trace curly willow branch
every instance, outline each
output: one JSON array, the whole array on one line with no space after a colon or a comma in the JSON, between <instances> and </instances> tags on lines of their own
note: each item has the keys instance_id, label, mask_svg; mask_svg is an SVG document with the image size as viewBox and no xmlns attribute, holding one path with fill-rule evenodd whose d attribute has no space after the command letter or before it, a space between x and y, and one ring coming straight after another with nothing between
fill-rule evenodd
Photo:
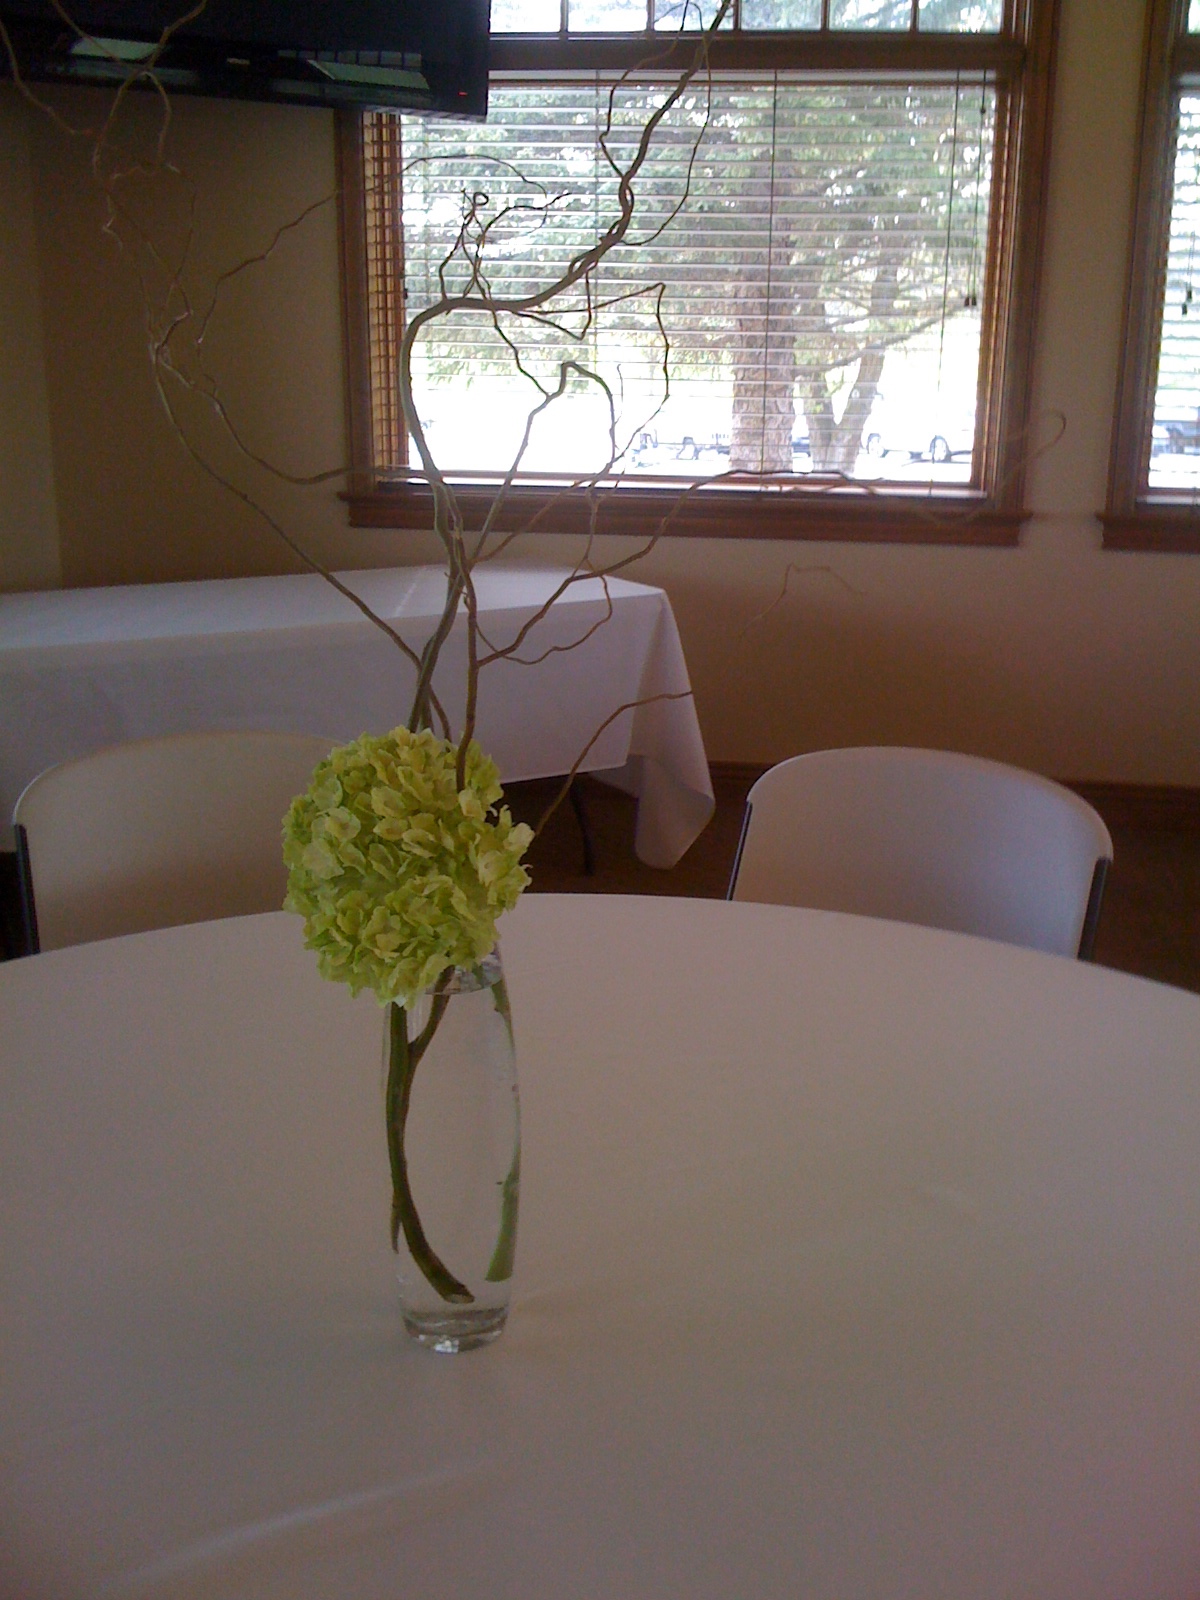
<instances>
[{"instance_id":1,"label":"curly willow branch","mask_svg":"<svg viewBox=\"0 0 1200 1600\"><path fill-rule=\"evenodd\" d=\"M617 181L617 211L593 246L572 256L553 283L524 297L495 296L489 284L486 255L502 221L526 213L543 225L563 199L517 173L541 197L511 202L488 219L482 190L468 196L454 243L437 270L441 297L410 319L402 342L399 367L400 408L434 495L434 527L446 559L446 600L433 634L419 651L302 545L260 499L217 466L191 436L173 395L189 393L204 404L239 457L278 481L297 486L317 485L346 474L345 465L306 475L286 472L248 445L232 418L214 375L200 358L227 288L241 274L269 262L284 239L337 197L324 195L281 224L265 246L217 274L200 311L184 283L195 242L197 195L184 173L165 156L172 106L154 69L175 32L204 11L200 1L168 26L145 61L129 66L98 128L76 128L25 84L10 36L0 17L0 35L18 92L69 135L91 141L90 168L105 205L104 230L131 264L140 286L154 386L171 431L194 464L263 523L302 564L332 586L397 647L417 672L409 726L436 725L450 738L450 721L432 685L440 654L461 609L465 614L468 658L465 713L458 748L460 778L477 717L479 673L501 659L531 665L584 644L613 614L608 578L646 556L704 480L687 485L672 508L632 554L600 565L591 559L602 497L625 453L617 443L615 394L603 375L579 361L563 361L554 387L541 383L525 364L521 344L504 323L549 328L583 345L598 315L628 301L651 298L664 394L646 424L663 408L670 391L670 344L663 316L664 283L602 295L596 292L596 271L615 248L641 248L657 240L687 203L712 101L709 42L733 3L725 0L698 40L693 58L642 125L632 154L624 165L610 148L617 92L633 75L658 61L661 51L627 72L610 88L600 151ZM608 411L608 459L570 488L589 497L589 525L583 556L508 644L496 647L481 633L474 566L503 552L520 532L506 534L488 550L540 416L566 394L572 381L593 385L604 394ZM432 455L412 394L412 357L417 341L437 319L483 312L540 398L528 414L518 453L502 480L477 539L469 550L456 494ZM707 77L705 113L692 142L681 190L659 225L642 239L630 237L637 206L636 186L660 126L700 73ZM131 180L169 177L188 191L188 215L183 244L173 262L121 195ZM574 640L529 656L520 654L530 634L574 584L600 580L606 598L603 615ZM119 163L113 154L119 115L130 89L140 83L157 93L161 109L151 160ZM606 718L581 752L556 800L539 823L540 830L600 736L620 715L655 701L688 698L690 691L631 699ZM447 273L456 257L467 265L466 289L452 292ZM553 512L553 498L525 525L528 532ZM83 38L60 0L52 1L62 20Z\"/></svg>"},{"instance_id":2,"label":"curly willow branch","mask_svg":"<svg viewBox=\"0 0 1200 1600\"><path fill-rule=\"evenodd\" d=\"M445 552L447 567L446 609L422 660L410 726L422 726L427 716L426 698L439 653L461 604L466 613L468 652L467 696L459 753L460 770L475 729L479 671L488 663L515 657L531 626L543 619L569 583L623 568L625 560L600 569L578 569L560 586L510 646L481 655L477 600L472 575L475 564L485 557L486 546L524 459L537 418L566 392L571 377L600 387L609 408L609 457L601 471L584 481L592 491L612 473L620 458L616 437L615 402L611 388L601 375L577 362L561 362L557 386L551 390L527 371L519 345L502 323L505 318L563 328L564 300L577 287L584 296L584 337L598 308L593 286L599 263L627 240L636 210L635 181L647 160L656 132L699 73L707 72L710 35L719 27L733 0L724 0L710 28L700 35L693 59L643 124L631 159L622 167L607 146L616 92L636 68L627 73L610 90L605 134L599 143L617 179L617 212L593 246L574 255L553 282L523 297L495 296L489 289L484 262L485 250L501 217L512 214L509 206L488 221L482 216L486 198L479 189L467 195L456 236L438 268L439 297L410 318L401 344L398 381L400 409L433 495L434 530ZM415 404L412 371L414 349L426 330L438 321L465 313L483 313L511 354L516 370L529 378L540 397L528 414L517 456L504 475L473 548L468 550L460 507L453 488L435 460ZM686 204L699 145L708 122L696 132L685 184L671 216ZM466 263L466 287L455 292L449 285L449 269L457 257ZM655 321L665 342L660 293L655 286ZM559 197L548 197L545 207L551 210ZM539 207L525 203L534 214Z\"/></svg>"}]
</instances>

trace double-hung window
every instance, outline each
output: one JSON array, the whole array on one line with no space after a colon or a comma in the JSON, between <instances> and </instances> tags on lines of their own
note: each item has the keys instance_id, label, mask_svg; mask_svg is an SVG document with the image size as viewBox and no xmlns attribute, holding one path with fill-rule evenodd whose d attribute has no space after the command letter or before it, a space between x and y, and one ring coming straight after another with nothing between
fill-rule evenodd
<instances>
[{"instance_id":1,"label":"double-hung window","mask_svg":"<svg viewBox=\"0 0 1200 1600\"><path fill-rule=\"evenodd\" d=\"M1134 221L1121 366L1106 512L1102 516L1107 547L1134 549L1200 550L1200 0L1151 0L1147 23Z\"/></svg>"},{"instance_id":2,"label":"double-hung window","mask_svg":"<svg viewBox=\"0 0 1200 1600\"><path fill-rule=\"evenodd\" d=\"M372 112L343 127L349 367L356 475L351 514L359 524L428 525L431 495L396 399L404 327L420 324L412 346L412 385L421 432L469 522L483 518L507 476L501 526L647 533L664 524L672 534L1014 542L1020 526L1055 0L735 0L709 45L706 64L662 117L632 183L633 214L620 242L560 298L518 316L570 263L588 255L621 215L621 181L644 129L694 55L708 0L493 0L491 100L485 125ZM474 307L423 322L431 307L469 291Z\"/></svg>"}]
</instances>

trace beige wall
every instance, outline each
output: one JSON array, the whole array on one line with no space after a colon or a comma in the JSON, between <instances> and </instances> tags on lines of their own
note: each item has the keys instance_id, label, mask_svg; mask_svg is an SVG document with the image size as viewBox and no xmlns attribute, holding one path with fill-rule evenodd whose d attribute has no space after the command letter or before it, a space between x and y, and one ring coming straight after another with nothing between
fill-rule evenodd
<instances>
[{"instance_id":1,"label":"beige wall","mask_svg":"<svg viewBox=\"0 0 1200 1600\"><path fill-rule=\"evenodd\" d=\"M222 271L269 248L277 227L335 190L330 119L327 114L182 98L173 107L168 152L182 176L122 184L117 195L135 224L122 227L124 247L102 232L105 206L89 169L90 139L69 137L49 118L28 110L48 387L56 469L63 582L71 586L278 570L287 561L266 525L194 463L173 430L154 386L148 343L161 326L171 282L170 314L181 311L185 294L199 318ZM252 267L225 286L204 345L204 361L247 448L295 474L337 467L344 453L335 208L331 202L279 242L268 264ZM244 456L225 445L205 403L169 381L165 385L205 458L243 492L260 497L297 538L337 529L343 520L335 486L282 491ZM149 150L162 112L153 96L131 97L121 155L133 159ZM98 93L56 95L57 109L80 128L96 123L108 102ZM139 221L153 237L161 263L134 248ZM188 227L190 190L196 195L194 227ZM147 327L147 299L156 313Z\"/></svg>"},{"instance_id":2,"label":"beige wall","mask_svg":"<svg viewBox=\"0 0 1200 1600\"><path fill-rule=\"evenodd\" d=\"M57 522L44 363L40 289L32 220L33 198L29 144L24 116L13 96L0 96L0 591L55 587L60 581Z\"/></svg>"},{"instance_id":3,"label":"beige wall","mask_svg":"<svg viewBox=\"0 0 1200 1600\"><path fill-rule=\"evenodd\" d=\"M1102 552L1093 514L1103 501L1125 261L1142 16L1135 0L1065 0L1036 379L1036 438L1048 441L1064 418L1065 435L1031 466L1028 500L1036 512L1017 550L783 544L771 541L666 541L644 562L643 575L670 590L683 633L712 758L763 762L818 745L863 741L926 742L992 754L1065 777L1200 784L1200 559ZM79 153L43 120L29 125L64 582L106 583L287 569L292 560L244 507L199 475L160 416L149 379L136 290L126 266L98 235L98 212ZM213 359L237 420L254 447L298 471L333 465L343 450L336 243L331 207L284 241L269 266L246 275L213 331ZM325 114L217 103L177 102L173 150L197 186L200 251L194 282L265 246L280 222L333 188L332 129ZM264 493L294 533L322 558L343 565L428 559L429 543L412 535L349 531L333 486L283 493L225 454L240 483ZM568 552L567 542L531 539L522 553L545 560ZM790 563L799 569L776 605Z\"/></svg>"}]
</instances>

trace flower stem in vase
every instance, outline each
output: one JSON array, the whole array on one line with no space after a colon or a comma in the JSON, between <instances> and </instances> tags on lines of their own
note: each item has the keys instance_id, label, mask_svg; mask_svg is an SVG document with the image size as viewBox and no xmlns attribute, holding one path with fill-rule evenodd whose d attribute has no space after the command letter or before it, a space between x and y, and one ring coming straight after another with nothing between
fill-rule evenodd
<instances>
[{"instance_id":1,"label":"flower stem in vase","mask_svg":"<svg viewBox=\"0 0 1200 1600\"><path fill-rule=\"evenodd\" d=\"M413 1261L443 1300L453 1304L471 1304L475 1296L449 1271L431 1247L425 1235L410 1188L404 1146L404 1136L416 1069L427 1049L446 1010L449 998L445 990L434 990L428 1022L414 1040L408 1040L408 1010L394 1001L389 1006L389 1062L386 1095L387 1137L393 1189L391 1231L393 1250L398 1252L401 1228Z\"/></svg>"},{"instance_id":2,"label":"flower stem in vase","mask_svg":"<svg viewBox=\"0 0 1200 1600\"><path fill-rule=\"evenodd\" d=\"M512 1277L514 1267L520 1180L520 1141L518 1136L514 1147L511 1165L501 1187L501 1219L496 1245L486 1273L488 1282L504 1282ZM513 1030L510 1004L504 978L500 977L494 985L493 996L495 1008L503 1019L511 1046L513 1042Z\"/></svg>"}]
</instances>

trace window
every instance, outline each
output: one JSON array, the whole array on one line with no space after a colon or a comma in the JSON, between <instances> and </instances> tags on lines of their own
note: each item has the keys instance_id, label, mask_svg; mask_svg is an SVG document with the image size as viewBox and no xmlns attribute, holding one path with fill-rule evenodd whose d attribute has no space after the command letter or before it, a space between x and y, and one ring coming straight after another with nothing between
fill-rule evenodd
<instances>
[{"instance_id":1,"label":"window","mask_svg":"<svg viewBox=\"0 0 1200 1600\"><path fill-rule=\"evenodd\" d=\"M585 526L593 502L578 484L605 483L600 530L648 532L668 513L671 533L1015 542L1021 518L1022 467L1055 5L1034 0L739 0L710 46L709 70L667 111L634 186L637 208L629 232L551 322L469 312L429 322L413 346L414 391L421 427L468 520L479 520L522 448L502 525ZM492 85L486 126L374 113L343 125L347 303L356 477L351 514L358 524L428 525L430 499L394 398L402 329L468 272L459 240L465 195L482 195L471 225L486 230L490 292L510 302L532 294L594 244L617 212L617 173L696 44L697 0L492 0ZM563 394L539 412L522 445L530 412L560 386Z\"/></svg>"},{"instance_id":2,"label":"window","mask_svg":"<svg viewBox=\"0 0 1200 1600\"><path fill-rule=\"evenodd\" d=\"M1134 225L1122 357L1107 506L1103 517L1106 547L1133 549L1200 550L1200 292L1200 2L1189 0L1152 0L1148 16Z\"/></svg>"}]
</instances>

